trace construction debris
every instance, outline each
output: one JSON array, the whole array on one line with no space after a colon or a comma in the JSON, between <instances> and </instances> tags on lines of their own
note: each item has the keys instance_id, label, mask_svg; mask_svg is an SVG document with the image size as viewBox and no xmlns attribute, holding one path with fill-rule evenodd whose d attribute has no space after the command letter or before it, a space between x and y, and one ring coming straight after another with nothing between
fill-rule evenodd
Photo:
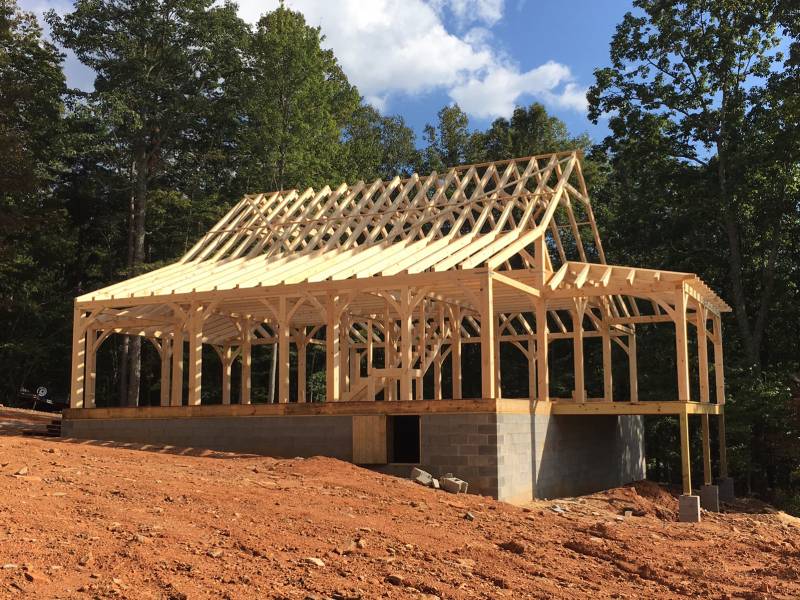
<instances>
[{"instance_id":1,"label":"construction debris","mask_svg":"<svg viewBox=\"0 0 800 600\"><path fill-rule=\"evenodd\" d=\"M422 485L436 489L442 489L445 491L456 494L461 493L467 493L468 489L468 483L456 477L451 472L438 479L434 478L430 473L421 469L413 467L410 476L412 480Z\"/></svg>"},{"instance_id":2,"label":"construction debris","mask_svg":"<svg viewBox=\"0 0 800 600\"><path fill-rule=\"evenodd\" d=\"M411 479L420 484L426 486L432 486L433 478L431 474L421 469L415 467L412 469L410 477Z\"/></svg>"}]
</instances>

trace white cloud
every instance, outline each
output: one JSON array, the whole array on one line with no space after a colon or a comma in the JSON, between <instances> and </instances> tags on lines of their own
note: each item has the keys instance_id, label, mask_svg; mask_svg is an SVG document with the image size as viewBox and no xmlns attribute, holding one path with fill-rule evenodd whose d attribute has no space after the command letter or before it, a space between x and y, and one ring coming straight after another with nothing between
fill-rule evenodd
<instances>
[{"instance_id":1,"label":"white cloud","mask_svg":"<svg viewBox=\"0 0 800 600\"><path fill-rule=\"evenodd\" d=\"M310 24L319 25L349 78L359 89L366 99L381 111L390 107L392 97L401 94L415 95L443 90L469 114L485 118L510 115L516 103L523 99L537 99L552 106L582 112L586 109L585 91L576 84L568 67L551 61L523 73L501 50L493 46L491 27L503 17L505 0L326 0L287 0L287 5L303 13ZM277 6L277 1L240 0L240 14L250 22L255 23L262 13ZM465 32L453 31L453 17L456 30L470 26Z\"/></svg>"},{"instance_id":2,"label":"white cloud","mask_svg":"<svg viewBox=\"0 0 800 600\"><path fill-rule=\"evenodd\" d=\"M489 26L493 25L501 19L503 15L505 0L430 0L431 6L440 14L444 13L445 9L450 10L461 26L474 22L481 22Z\"/></svg>"},{"instance_id":3,"label":"white cloud","mask_svg":"<svg viewBox=\"0 0 800 600\"><path fill-rule=\"evenodd\" d=\"M469 114L486 118L510 115L519 99L524 96L538 98L549 104L582 112L586 110L586 90L580 88L573 81L569 67L550 61L542 65L523 73L513 67L494 65L485 71L452 88L448 94Z\"/></svg>"},{"instance_id":4,"label":"white cloud","mask_svg":"<svg viewBox=\"0 0 800 600\"><path fill-rule=\"evenodd\" d=\"M333 49L346 74L368 101L381 111L390 109L393 96L444 92L472 116L488 118L510 115L515 103L536 99L554 107L581 112L586 110L585 89L578 85L567 66L550 61L524 72L498 46L490 28L504 16L505 0L287 0L287 6L303 13L310 24L320 26L326 38L325 45ZM261 15L279 6L278 0L239 0L239 13L247 22L256 23ZM61 12L69 6L67 0L21 0L21 6L40 12L52 6ZM71 59L66 66L71 79L86 78Z\"/></svg>"}]
</instances>

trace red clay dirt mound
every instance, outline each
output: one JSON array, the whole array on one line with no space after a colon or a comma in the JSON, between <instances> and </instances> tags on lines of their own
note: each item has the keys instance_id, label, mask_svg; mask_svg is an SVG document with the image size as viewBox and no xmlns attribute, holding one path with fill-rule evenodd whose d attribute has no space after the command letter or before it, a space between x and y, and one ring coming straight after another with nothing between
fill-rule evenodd
<instances>
[{"instance_id":1,"label":"red clay dirt mound","mask_svg":"<svg viewBox=\"0 0 800 600\"><path fill-rule=\"evenodd\" d=\"M707 514L700 525L681 524L659 516L659 511L674 511L674 498L649 484L639 484L600 494L517 507L474 495L451 495L326 458L281 460L179 449L141 450L108 444L34 439L0 434L0 598L163 598L167 599L228 598L344 599L399 598L452 599L471 598L795 598L800 596L800 532L791 518L775 514ZM644 516L621 516L632 507Z\"/></svg>"}]
</instances>

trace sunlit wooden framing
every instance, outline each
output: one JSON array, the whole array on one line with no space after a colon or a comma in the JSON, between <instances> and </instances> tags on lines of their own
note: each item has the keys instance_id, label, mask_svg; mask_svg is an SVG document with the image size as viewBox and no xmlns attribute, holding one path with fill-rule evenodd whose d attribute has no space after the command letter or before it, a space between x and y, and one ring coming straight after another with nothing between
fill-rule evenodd
<instances>
[{"instance_id":1,"label":"sunlit wooden framing","mask_svg":"<svg viewBox=\"0 0 800 600\"><path fill-rule=\"evenodd\" d=\"M73 333L71 408L95 407L95 355L101 343L112 333L142 336L152 341L161 358L161 406L201 405L204 344L215 348L222 370L222 404L231 404L231 376L235 363L241 371L240 404L251 403L252 346L271 343L278 353L277 404L306 403L306 351L309 344L325 344L327 403L443 400L442 367L450 356L453 401L462 399L462 350L465 344L480 344L482 399L502 399L500 344L514 345L527 359L530 403L555 407L564 414L651 414L638 395L636 325L670 323L675 327L678 398L663 398L664 402L715 404L715 411L702 413L704 482L711 483L708 414L719 414L721 472L726 472L723 413L724 387L720 315L730 308L694 274L607 264L582 172L579 151L454 167L442 173L303 191L289 190L245 196L176 263L76 298ZM553 339L572 339L575 389L569 398L550 397L548 346ZM585 342L596 337L602 342L603 396L587 398L583 355ZM620 347L628 357L629 398L614 396L612 345ZM699 398L690 396L689 326L696 328L700 379ZM679 409L685 490L690 493L687 416L699 412ZM297 351L296 396L291 398L291 350ZM710 395L708 341L713 344L714 399ZM432 372L433 394L426 398L424 380ZM190 383L184 395L183 369Z\"/></svg>"}]
</instances>

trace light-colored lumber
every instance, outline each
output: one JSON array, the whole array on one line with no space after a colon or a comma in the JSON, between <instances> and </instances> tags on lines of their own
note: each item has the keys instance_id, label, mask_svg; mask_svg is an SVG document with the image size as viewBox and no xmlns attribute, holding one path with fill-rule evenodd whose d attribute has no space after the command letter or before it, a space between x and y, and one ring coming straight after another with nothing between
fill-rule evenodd
<instances>
[{"instance_id":1,"label":"light-colored lumber","mask_svg":"<svg viewBox=\"0 0 800 600\"><path fill-rule=\"evenodd\" d=\"M691 472L690 447L689 432L688 413L682 412L679 416L680 450L681 452L681 472L682 478L683 494L687 495L691 495L692 491Z\"/></svg>"}]
</instances>

